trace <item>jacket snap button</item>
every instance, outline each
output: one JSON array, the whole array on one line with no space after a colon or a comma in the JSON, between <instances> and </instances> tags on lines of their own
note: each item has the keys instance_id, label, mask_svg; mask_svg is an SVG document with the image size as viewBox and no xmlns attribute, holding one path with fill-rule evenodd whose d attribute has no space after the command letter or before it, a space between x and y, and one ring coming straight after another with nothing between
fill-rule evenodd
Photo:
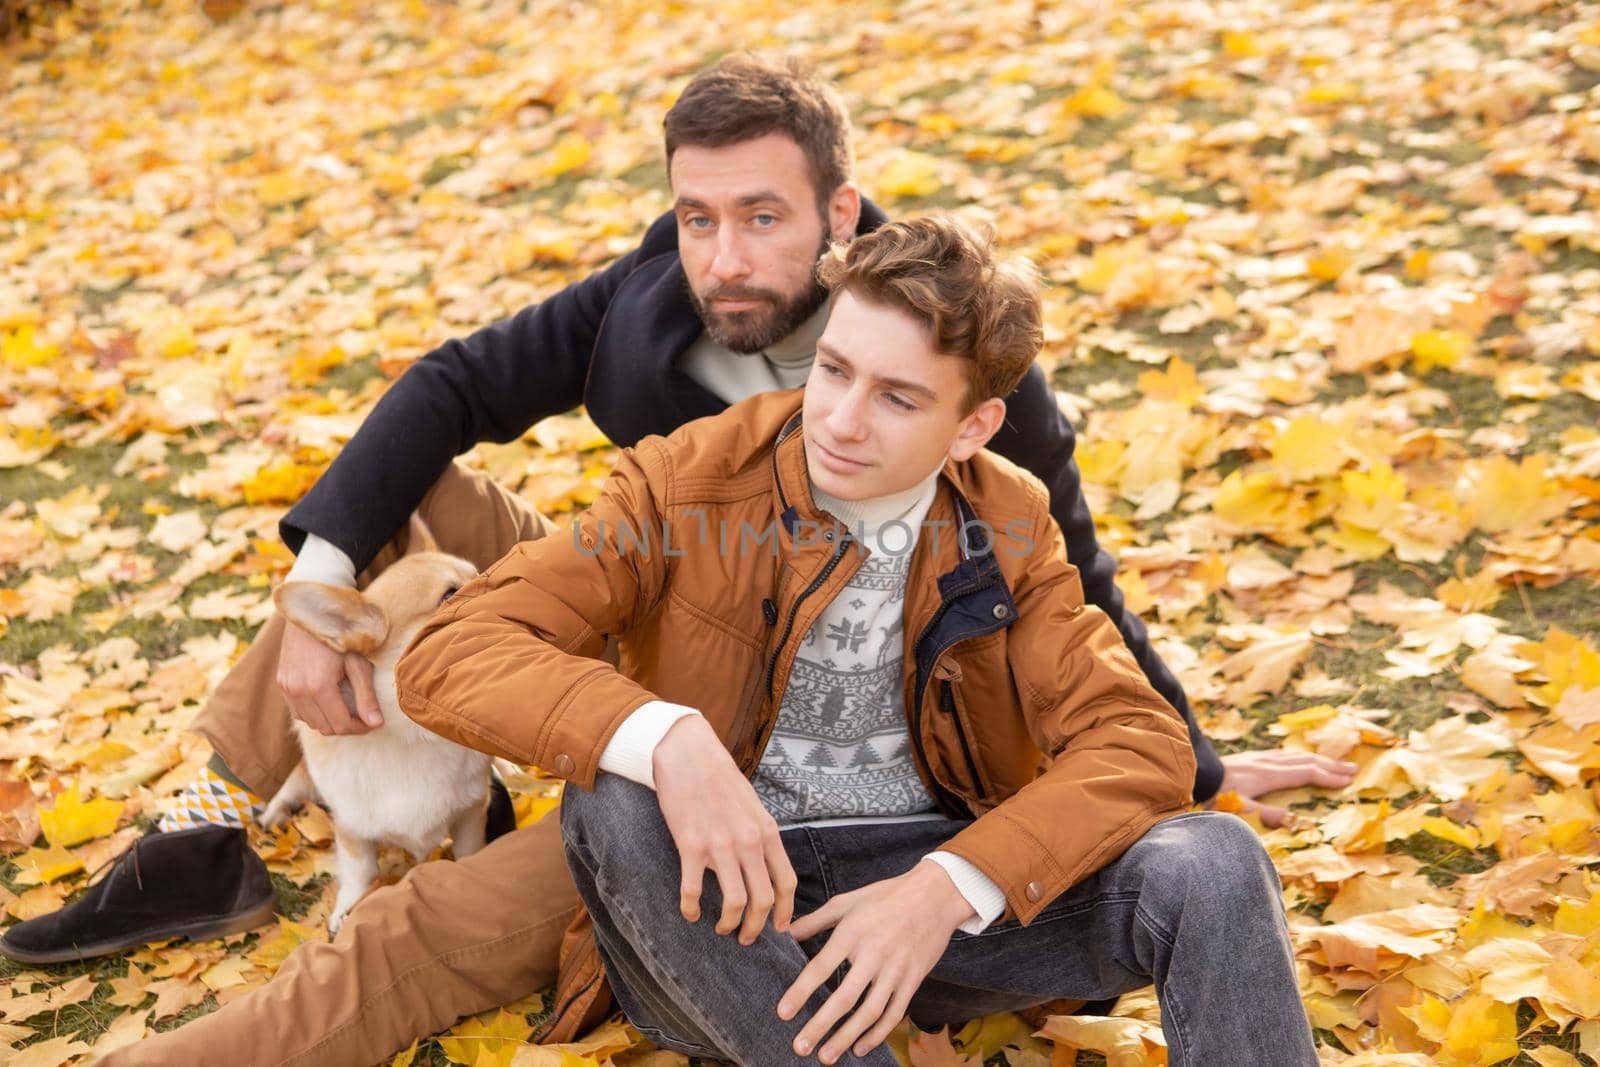
<instances>
[{"instance_id":1,"label":"jacket snap button","mask_svg":"<svg viewBox=\"0 0 1600 1067\"><path fill-rule=\"evenodd\" d=\"M1009 616L1009 608L1004 604L996 604L992 609L992 615L997 620L1003 620Z\"/></svg>"},{"instance_id":2,"label":"jacket snap button","mask_svg":"<svg viewBox=\"0 0 1600 1067\"><path fill-rule=\"evenodd\" d=\"M1029 901L1033 902L1037 902L1042 899L1043 894L1043 890L1039 883L1035 881L1030 881L1025 888L1025 893Z\"/></svg>"},{"instance_id":3,"label":"jacket snap button","mask_svg":"<svg viewBox=\"0 0 1600 1067\"><path fill-rule=\"evenodd\" d=\"M553 769L557 775L563 778L571 776L575 770L575 762L568 754L561 754L555 759Z\"/></svg>"}]
</instances>

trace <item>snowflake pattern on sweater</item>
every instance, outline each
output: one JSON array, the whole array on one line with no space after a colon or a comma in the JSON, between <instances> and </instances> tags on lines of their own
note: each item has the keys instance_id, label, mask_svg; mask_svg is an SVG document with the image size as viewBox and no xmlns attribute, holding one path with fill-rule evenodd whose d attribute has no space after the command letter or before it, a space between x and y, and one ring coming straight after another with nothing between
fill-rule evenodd
<instances>
[{"instance_id":1,"label":"snowflake pattern on sweater","mask_svg":"<svg viewBox=\"0 0 1600 1067\"><path fill-rule=\"evenodd\" d=\"M901 688L904 592L912 554L873 551L806 633L799 648L771 738L752 784L763 803L780 825L843 817L895 817L927 812L936 806L918 775L913 762Z\"/></svg>"}]
</instances>

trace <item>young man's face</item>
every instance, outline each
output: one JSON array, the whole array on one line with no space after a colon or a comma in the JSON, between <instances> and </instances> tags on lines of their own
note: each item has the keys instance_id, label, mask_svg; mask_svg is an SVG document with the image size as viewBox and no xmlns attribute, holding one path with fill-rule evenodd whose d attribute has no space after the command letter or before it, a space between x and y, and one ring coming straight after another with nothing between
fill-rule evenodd
<instances>
[{"instance_id":1,"label":"young man's face","mask_svg":"<svg viewBox=\"0 0 1600 1067\"><path fill-rule=\"evenodd\" d=\"M804 391L803 435L810 477L820 489L843 500L862 500L891 494L914 486L940 467L947 456L961 462L976 453L1002 425L1005 402L990 397L969 414L962 411L968 388L965 359L936 352L928 329L908 312L862 300L846 289L836 298Z\"/></svg>"},{"instance_id":2,"label":"young man's face","mask_svg":"<svg viewBox=\"0 0 1600 1067\"><path fill-rule=\"evenodd\" d=\"M672 155L670 178L678 224L679 250L695 308L712 339L739 353L756 353L787 336L822 305L827 293L814 279L815 266L829 240L849 240L859 213L859 197L853 185L845 183L819 208L806 156L794 141L783 134L769 134L749 141L716 148L681 146Z\"/></svg>"}]
</instances>

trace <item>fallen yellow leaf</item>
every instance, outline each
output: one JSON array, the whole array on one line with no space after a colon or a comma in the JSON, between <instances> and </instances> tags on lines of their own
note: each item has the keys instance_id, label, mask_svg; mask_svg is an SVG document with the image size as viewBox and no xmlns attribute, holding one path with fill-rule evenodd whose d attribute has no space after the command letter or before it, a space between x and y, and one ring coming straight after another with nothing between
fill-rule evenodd
<instances>
[{"instance_id":1,"label":"fallen yellow leaf","mask_svg":"<svg viewBox=\"0 0 1600 1067\"><path fill-rule=\"evenodd\" d=\"M125 807L123 803L100 797L87 802L81 800L78 785L58 795L52 808L40 810L39 819L44 835L52 846L67 848L114 832Z\"/></svg>"}]
</instances>

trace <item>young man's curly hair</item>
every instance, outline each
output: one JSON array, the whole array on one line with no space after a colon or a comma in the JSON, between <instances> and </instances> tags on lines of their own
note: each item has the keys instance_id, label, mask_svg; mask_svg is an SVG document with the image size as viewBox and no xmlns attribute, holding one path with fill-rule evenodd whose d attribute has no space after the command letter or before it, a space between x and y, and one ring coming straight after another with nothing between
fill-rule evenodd
<instances>
[{"instance_id":1,"label":"young man's curly hair","mask_svg":"<svg viewBox=\"0 0 1600 1067\"><path fill-rule=\"evenodd\" d=\"M931 216L889 223L847 245L835 245L818 265L819 280L833 292L847 290L863 301L904 310L925 325L937 353L968 359L969 390L962 409L969 413L986 398L1009 396L1029 369L1042 344L1041 282L1032 263L1023 257L995 258L992 233L948 216Z\"/></svg>"}]
</instances>

